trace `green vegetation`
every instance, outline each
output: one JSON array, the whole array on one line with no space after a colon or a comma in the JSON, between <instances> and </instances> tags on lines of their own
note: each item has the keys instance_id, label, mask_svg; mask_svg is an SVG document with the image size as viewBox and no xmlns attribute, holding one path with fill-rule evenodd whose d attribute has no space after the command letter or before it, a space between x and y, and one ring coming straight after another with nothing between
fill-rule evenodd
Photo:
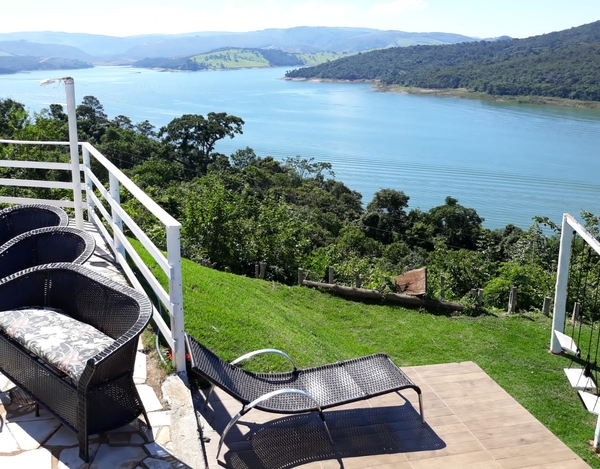
<instances>
[{"instance_id":1,"label":"green vegetation","mask_svg":"<svg viewBox=\"0 0 600 469\"><path fill-rule=\"evenodd\" d=\"M364 209L360 195L335 179L331 164L294 156L281 161L259 156L249 147L227 156L214 151L217 141L242 133L243 119L218 112L201 115L183 115L156 131L148 121L135 124L124 115L109 119L96 97L86 95L77 109L79 139L90 142L182 224L181 254L189 260L184 262L186 330L227 359L253 349L270 346L292 351L299 366L308 366L378 351L388 352L401 366L473 360L551 430L591 464L600 465L586 444L592 434L595 417L584 410L561 372L570 359L549 355L550 322L538 312L545 296L552 296L558 252L559 228L547 219L536 218L528 231L510 225L498 230L485 229L475 209L462 206L458 200L448 195L443 204L426 211L408 208L410 199L403 191L389 188L378 191ZM352 302L295 285L299 266L309 271L311 280L324 280L328 266L334 266L338 283L352 284L356 270L362 275L364 286L386 292L394 288L391 277L413 268L427 266L429 279L428 298L440 298L440 276L444 274L446 299L464 302L467 313L455 316L371 303ZM0 101L0 137L18 140L68 140L67 117L59 104L31 117L22 104L6 98ZM572 265L580 280L569 287L568 311L576 300L586 303L581 316L586 323L599 318L598 290L599 260L580 240L573 245ZM1 145L0 159L68 162L68 148L20 145ZM121 200L126 210L159 247L165 249L164 228L124 193ZM35 169L1 168L0 177L28 179L56 179L69 176ZM2 195L54 198L70 197L68 191L3 187ZM519 313L508 316L504 312L510 284L519 286ZM583 222L595 237L600 231L600 217L582 211ZM267 281L252 279L255 263L267 262ZM484 308L473 308L472 288L484 288ZM218 270L204 269L191 261L211 260ZM581 345L589 342L590 327L584 325ZM259 360L260 365L275 370L277 363Z\"/></svg>"},{"instance_id":2,"label":"green vegetation","mask_svg":"<svg viewBox=\"0 0 600 469\"><path fill-rule=\"evenodd\" d=\"M343 57L354 55L356 53L342 53L340 54L332 52L319 52L315 53L309 53L297 54L298 58L302 61L303 65L312 66L333 61Z\"/></svg>"},{"instance_id":3,"label":"green vegetation","mask_svg":"<svg viewBox=\"0 0 600 469\"><path fill-rule=\"evenodd\" d=\"M261 67L267 67L271 65L270 63L261 53L248 50L236 49L227 49L229 50L216 51L205 54L198 55L190 58L196 62L203 65L208 69L250 68Z\"/></svg>"},{"instance_id":4,"label":"green vegetation","mask_svg":"<svg viewBox=\"0 0 600 469\"><path fill-rule=\"evenodd\" d=\"M523 294L518 303L521 312L540 309L545 296L552 296L560 230L546 219L536 218L527 231L509 224L503 229L487 230L475 209L466 207L449 195L442 204L427 211L409 208L410 197L399 189L382 188L364 208L361 195L336 179L331 164L295 156L280 161L258 155L250 148L241 149L228 156L214 151L217 141L241 134L244 122L240 117L212 112L206 115L183 115L156 131L148 121L134 124L124 115L109 120L99 100L87 95L77 109L79 138L93 144L147 193L182 223L182 254L195 261L207 260L236 274L253 276L256 263L267 262L267 279L288 284L296 283L298 267L308 271L308 280L325 281L329 266L334 267L338 284L354 285L356 271L361 275L363 287L386 292L395 291L394 277L411 269L428 267L428 298L441 298L440 277L445 276L445 299L472 304L472 288L486 291L484 308L490 312L506 308L509 286L515 283ZM8 99L0 101L0 136L24 140L67 140L67 119L60 105L55 105L31 118L20 103ZM68 148L9 145L0 147L0 157L10 159L69 161ZM154 237L159 246L165 246L161 226L124 195L122 201L142 227ZM69 178L68 174L46 174L34 169L1 168L0 175L9 178ZM68 197L68 191L4 187L2 193L13 196ZM599 218L585 211L582 215L589 230L598 230ZM571 307L577 296L574 292L569 300Z\"/></svg>"},{"instance_id":5,"label":"green vegetation","mask_svg":"<svg viewBox=\"0 0 600 469\"><path fill-rule=\"evenodd\" d=\"M313 65L332 61L353 54L339 54L332 52L302 53L290 53L275 49L224 48L186 58L148 58L137 61L132 65L136 67L194 71L199 70L223 70L245 68L256 68L290 66Z\"/></svg>"},{"instance_id":6,"label":"green vegetation","mask_svg":"<svg viewBox=\"0 0 600 469\"><path fill-rule=\"evenodd\" d=\"M378 80L384 85L395 85L428 89L460 89L500 96L535 96L600 102L600 21L567 30L524 39L471 42L439 46L417 46L379 50L344 58L334 62L288 72L285 76L292 78L331 79L344 80Z\"/></svg>"}]
</instances>

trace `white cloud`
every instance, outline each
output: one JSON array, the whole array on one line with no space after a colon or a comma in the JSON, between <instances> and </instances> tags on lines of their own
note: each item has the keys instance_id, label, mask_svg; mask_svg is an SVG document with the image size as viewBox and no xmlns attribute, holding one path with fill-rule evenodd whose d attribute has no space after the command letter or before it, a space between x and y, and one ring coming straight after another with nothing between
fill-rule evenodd
<instances>
[{"instance_id":1,"label":"white cloud","mask_svg":"<svg viewBox=\"0 0 600 469\"><path fill-rule=\"evenodd\" d=\"M423 0L396 0L396 1L385 3L374 4L371 9L371 13L378 15L394 15L401 14L406 12L424 9L428 7L428 4Z\"/></svg>"}]
</instances>

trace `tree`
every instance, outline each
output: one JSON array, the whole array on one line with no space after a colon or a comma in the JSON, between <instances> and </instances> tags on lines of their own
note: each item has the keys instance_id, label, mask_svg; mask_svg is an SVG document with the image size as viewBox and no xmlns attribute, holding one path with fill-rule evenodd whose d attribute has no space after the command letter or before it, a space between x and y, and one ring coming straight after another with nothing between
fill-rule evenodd
<instances>
[{"instance_id":1,"label":"tree","mask_svg":"<svg viewBox=\"0 0 600 469\"><path fill-rule=\"evenodd\" d=\"M392 189L382 189L375 193L373 199L367 206L366 211L361 218L363 229L368 236L385 244L391 244L394 240L394 235L402 235L406 230L408 222L407 215L404 209L408 207L409 197L403 191L399 191Z\"/></svg>"},{"instance_id":2,"label":"tree","mask_svg":"<svg viewBox=\"0 0 600 469\"><path fill-rule=\"evenodd\" d=\"M187 114L173 120L168 124L160 129L159 135L162 139L162 143L169 147L172 159L183 165L186 179L207 174L208 166L215 160L214 147L217 142L226 137L232 138L237 134L242 134L242 126L244 122L241 118L223 113L210 112L206 117L195 114Z\"/></svg>"},{"instance_id":3,"label":"tree","mask_svg":"<svg viewBox=\"0 0 600 469\"><path fill-rule=\"evenodd\" d=\"M15 131L22 129L25 127L28 121L28 115L24 107L24 105L11 99L0 99L0 138L11 138Z\"/></svg>"},{"instance_id":4,"label":"tree","mask_svg":"<svg viewBox=\"0 0 600 469\"><path fill-rule=\"evenodd\" d=\"M109 124L108 118L100 101L95 96L85 96L80 105L76 108L78 131L82 140L87 140L93 143L99 143L101 138Z\"/></svg>"},{"instance_id":5,"label":"tree","mask_svg":"<svg viewBox=\"0 0 600 469\"><path fill-rule=\"evenodd\" d=\"M257 164L258 158L253 149L249 147L244 148L246 149L238 149L237 151L230 155L231 163L232 166L237 169L244 169L249 166Z\"/></svg>"},{"instance_id":6,"label":"tree","mask_svg":"<svg viewBox=\"0 0 600 469\"><path fill-rule=\"evenodd\" d=\"M464 207L458 203L458 199L448 196L445 200L446 204L430 209L428 213L429 222L433 227L435 237L449 247L456 249L462 248L472 250L476 248L478 237L481 232L484 219L478 216L477 212L473 209Z\"/></svg>"}]
</instances>

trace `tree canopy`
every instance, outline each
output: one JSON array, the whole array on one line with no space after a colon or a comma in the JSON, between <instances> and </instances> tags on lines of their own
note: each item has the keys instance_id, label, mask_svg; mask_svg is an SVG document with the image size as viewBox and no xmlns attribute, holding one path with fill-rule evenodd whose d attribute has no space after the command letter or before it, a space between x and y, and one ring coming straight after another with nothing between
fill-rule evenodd
<instances>
[{"instance_id":1,"label":"tree canopy","mask_svg":"<svg viewBox=\"0 0 600 469\"><path fill-rule=\"evenodd\" d=\"M148 121L135 123L125 116L108 117L97 97L87 96L77 108L80 138L94 142L97 148L161 206L182 223L182 255L195 260L208 259L219 268L245 275L253 275L256 263L267 262L267 278L291 284L296 281L298 268L303 268L313 280L325 280L328 266L333 266L339 283L353 284L358 271L368 288L393 289L392 277L411 269L427 267L429 283L427 295L435 298L440 292L440 277L445 276L445 299L468 300L472 288L484 288L487 304L502 307L506 304L507 286L518 283L525 295L518 301L522 308L539 307L553 286L560 228L544 218L535 218L527 231L509 224L504 229L490 230L483 227L483 220L474 209L461 205L458 199L448 195L442 204L425 211L409 207L410 197L398 188L381 188L363 208L362 195L336 179L331 164L297 155L280 160L256 154L251 147L242 148L227 156L217 152L218 140L240 134L244 121L239 117L214 112L206 115L186 115L176 118L157 132ZM0 136L11 139L48 141L68 139L66 116L60 106L54 105L31 117L22 104L9 99L0 99ZM68 148L42 145L0 145L0 159L69 162ZM124 192L121 199L127 211L160 247L165 247L164 229ZM1 177L63 180L70 177L62 172L25 168L0 168ZM0 193L13 196L44 198L69 198L71 191L54 189L2 187ZM600 218L588 212L582 212L585 222L592 234L600 232Z\"/></svg>"}]
</instances>

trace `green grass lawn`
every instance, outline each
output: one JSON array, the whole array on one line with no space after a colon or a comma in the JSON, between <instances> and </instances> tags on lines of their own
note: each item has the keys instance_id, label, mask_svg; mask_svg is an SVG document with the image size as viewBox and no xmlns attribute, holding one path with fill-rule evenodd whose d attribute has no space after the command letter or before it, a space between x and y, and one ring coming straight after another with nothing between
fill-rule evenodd
<instances>
[{"instance_id":1,"label":"green grass lawn","mask_svg":"<svg viewBox=\"0 0 600 469\"><path fill-rule=\"evenodd\" d=\"M551 321L542 315L483 316L473 317L462 315L457 316L381 304L368 304L344 299L306 287L288 286L212 270L184 260L183 266L185 325L186 331L224 358L230 360L251 350L270 347L281 349L291 355L299 367L311 366L377 352L386 352L400 366L404 366L473 361L556 435L593 467L600 468L600 460L592 453L588 442L594 435L595 417L584 409L575 390L570 387L563 371L572 361L567 357L549 354ZM265 371L287 368L288 364L275 358L260 357L252 365ZM581 343L586 354L588 339L584 336ZM589 337L589 327L582 331Z\"/></svg>"}]
</instances>

